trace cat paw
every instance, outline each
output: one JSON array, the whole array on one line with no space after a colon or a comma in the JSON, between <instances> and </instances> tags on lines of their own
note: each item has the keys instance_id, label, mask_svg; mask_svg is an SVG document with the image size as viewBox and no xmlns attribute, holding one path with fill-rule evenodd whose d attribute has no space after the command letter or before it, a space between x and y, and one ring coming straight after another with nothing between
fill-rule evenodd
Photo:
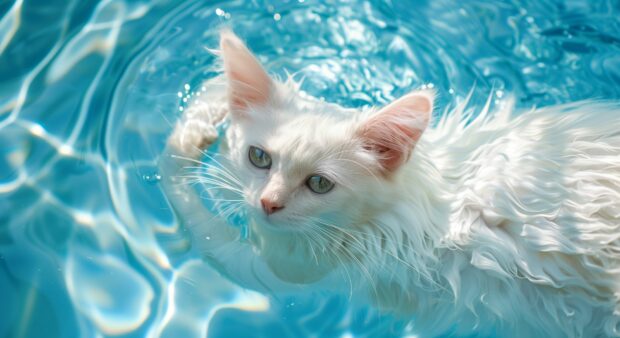
<instances>
[{"instance_id":1,"label":"cat paw","mask_svg":"<svg viewBox=\"0 0 620 338\"><path fill-rule=\"evenodd\" d=\"M207 148L216 141L218 134L215 126L203 120L194 119L178 122L169 140L169 144L173 149L173 151L179 155L195 159L201 156L203 150Z\"/></svg>"}]
</instances>

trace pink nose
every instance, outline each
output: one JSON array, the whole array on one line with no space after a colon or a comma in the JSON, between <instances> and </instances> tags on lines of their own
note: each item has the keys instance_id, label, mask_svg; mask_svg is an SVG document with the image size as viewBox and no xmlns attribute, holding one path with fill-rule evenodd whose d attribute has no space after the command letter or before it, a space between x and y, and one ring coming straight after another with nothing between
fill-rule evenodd
<instances>
[{"instance_id":1,"label":"pink nose","mask_svg":"<svg viewBox=\"0 0 620 338\"><path fill-rule=\"evenodd\" d=\"M261 198L261 203L262 207L266 214L270 215L284 208L284 206L278 204L278 203L265 198Z\"/></svg>"}]
</instances>

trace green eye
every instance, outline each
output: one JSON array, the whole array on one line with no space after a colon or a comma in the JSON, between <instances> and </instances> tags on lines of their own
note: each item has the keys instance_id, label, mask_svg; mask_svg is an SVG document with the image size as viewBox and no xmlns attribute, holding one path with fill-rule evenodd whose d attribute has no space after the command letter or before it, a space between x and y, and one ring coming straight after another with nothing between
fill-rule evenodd
<instances>
[{"instance_id":1,"label":"green eye","mask_svg":"<svg viewBox=\"0 0 620 338\"><path fill-rule=\"evenodd\" d=\"M310 190L316 193L320 194L324 194L332 190L335 184L323 176L317 175L312 175L307 179L306 184Z\"/></svg>"},{"instance_id":2,"label":"green eye","mask_svg":"<svg viewBox=\"0 0 620 338\"><path fill-rule=\"evenodd\" d=\"M249 154L248 154L250 162L256 167L262 169L268 169L271 167L272 161L271 157L263 150L254 146L250 146L249 149Z\"/></svg>"}]
</instances>

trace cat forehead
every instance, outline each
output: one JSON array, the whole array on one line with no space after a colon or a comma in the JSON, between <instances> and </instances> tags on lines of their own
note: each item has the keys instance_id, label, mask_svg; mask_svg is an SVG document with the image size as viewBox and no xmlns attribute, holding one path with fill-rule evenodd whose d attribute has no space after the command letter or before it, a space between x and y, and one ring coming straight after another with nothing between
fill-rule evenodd
<instances>
[{"instance_id":1,"label":"cat forehead","mask_svg":"<svg viewBox=\"0 0 620 338\"><path fill-rule=\"evenodd\" d=\"M339 160L353 156L355 142L352 136L354 122L345 118L333 116L323 116L312 114L299 114L295 116L261 121L260 126L255 124L253 139L249 141L265 148L274 158L279 169L294 174L307 175L309 171L330 171Z\"/></svg>"},{"instance_id":2,"label":"cat forehead","mask_svg":"<svg viewBox=\"0 0 620 338\"><path fill-rule=\"evenodd\" d=\"M274 130L268 135L267 144L271 146L276 150L292 152L300 150L311 152L309 155L331 151L336 147L342 147L350 144L351 138L352 122L345 119L329 116L320 116L308 114L303 114L287 120L275 126Z\"/></svg>"}]
</instances>

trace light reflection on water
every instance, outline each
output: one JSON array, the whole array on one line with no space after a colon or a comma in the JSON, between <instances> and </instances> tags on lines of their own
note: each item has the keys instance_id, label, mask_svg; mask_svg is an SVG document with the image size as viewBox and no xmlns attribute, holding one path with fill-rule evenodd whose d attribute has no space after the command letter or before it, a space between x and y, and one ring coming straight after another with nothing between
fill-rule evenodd
<instances>
[{"instance_id":1,"label":"light reflection on water","mask_svg":"<svg viewBox=\"0 0 620 338\"><path fill-rule=\"evenodd\" d=\"M284 69L305 77L304 89L312 94L349 106L380 104L415 87L434 86L440 94L438 113L465 96L475 84L474 104L481 104L494 89L497 100L513 94L521 107L538 106L589 98L620 98L620 9L615 1L466 2L448 1L349 1L342 3L303 1L204 2L200 1L16 1L0 1L0 172L0 298L4 302L0 325L0 336L75 336L120 335L141 337L145 335L187 336L202 335L225 336L249 332L264 336L342 335L369 336L402 335L406 326L367 309L350 307L345 297L268 296L245 290L224 278L192 254L188 235L179 225L160 187L156 162L172 123L179 113L186 84L191 88L217 73L216 58L204 48L216 46L218 28L232 25L271 71L285 77Z\"/></svg>"}]
</instances>

